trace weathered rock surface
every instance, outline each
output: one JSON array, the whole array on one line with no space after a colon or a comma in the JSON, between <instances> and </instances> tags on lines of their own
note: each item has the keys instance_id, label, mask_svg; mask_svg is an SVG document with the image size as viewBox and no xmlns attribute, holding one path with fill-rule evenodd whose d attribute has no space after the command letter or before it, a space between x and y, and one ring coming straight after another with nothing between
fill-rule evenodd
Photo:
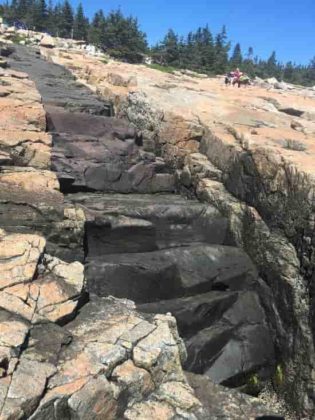
<instances>
[{"instance_id":1,"label":"weathered rock surface","mask_svg":"<svg viewBox=\"0 0 315 420\"><path fill-rule=\"evenodd\" d=\"M20 166L30 166L41 169L48 169L50 165L51 139L50 135L44 132L46 126L44 109L40 103L40 97L36 91L34 83L29 80L26 75L18 74L10 69L0 73L1 120L0 121L0 153L6 153L8 157L5 163Z\"/></svg>"},{"instance_id":2,"label":"weathered rock surface","mask_svg":"<svg viewBox=\"0 0 315 420\"><path fill-rule=\"evenodd\" d=\"M253 376L263 383L272 376L276 361L275 351L284 335L277 336L282 324L270 288L261 280L255 267L245 252L235 246L239 241L229 215L214 202L210 205L159 193L174 190L174 152L186 167L177 173L177 180L190 192L208 177L220 182L224 177L223 171L207 161L205 155L193 155L190 162L186 161L186 151L198 152L207 131L198 118L187 121L184 116L174 115L173 125L165 124L163 113L157 112L141 92L131 95L121 108L134 125L104 115L111 110L61 68L43 61L27 50L17 49L22 61L9 60L13 68L27 70L41 92L48 116L48 129L53 132L53 165L64 193L82 191L62 197L56 176L43 168L8 166L1 173L4 189L1 205L5 226L18 237L27 232L44 234L47 240L46 255L41 249L31 254L40 261L28 279L19 278L18 284L3 289L3 321L7 329L8 311L12 312L17 333L8 337L7 342L16 337L15 365L9 370L7 361L3 362L2 415L6 418L115 418L213 418L195 397L187 382L181 366L187 358L186 365L191 370L208 374L217 382L246 387ZM116 89L137 88L138 80L113 73L106 75L107 83ZM137 313L133 302L104 297L109 294L135 299L146 314ZM188 348L188 358L183 342L178 336L175 318L169 315L170 310L177 316ZM85 193L91 191L137 192L142 194L131 195ZM84 283L82 264L72 261L83 258L83 252L86 259L87 284ZM26 388L34 368L37 374L36 388ZM25 74L15 73L18 80L27 80ZM155 315L159 304L164 315ZM167 141L161 146L161 132ZM52 82L59 76L56 90ZM17 193L9 197L10 188ZM37 129L43 133L46 125ZM161 150L166 160L158 156Z\"/></svg>"},{"instance_id":3,"label":"weathered rock surface","mask_svg":"<svg viewBox=\"0 0 315 420\"><path fill-rule=\"evenodd\" d=\"M115 194L105 195L88 193L90 194L71 194L67 196L67 200L84 211L86 220L85 232L86 236L86 255L91 259L109 254L147 252L200 243L217 244L229 244L229 236L227 220L213 207L175 195L165 194L143 195L135 194L129 195Z\"/></svg>"},{"instance_id":4,"label":"weathered rock surface","mask_svg":"<svg viewBox=\"0 0 315 420\"><path fill-rule=\"evenodd\" d=\"M231 419L236 420L251 419L255 418L256 419L284 420L284 416L276 415L273 409L265 406L259 399L253 398L237 392L234 392L211 382L206 376L193 374L187 372L186 375L189 383L196 393L199 399L211 414L211 419Z\"/></svg>"},{"instance_id":5,"label":"weathered rock surface","mask_svg":"<svg viewBox=\"0 0 315 420\"><path fill-rule=\"evenodd\" d=\"M83 295L83 265L77 262L69 264L44 254L45 239L35 235L7 235L1 230L0 247L0 270L1 274L0 295L0 419L27 418L36 419L77 417L82 419L121 418L133 418L139 404L148 411L153 403L157 412L168 412L160 419L170 419L176 414L196 418L206 418L206 413L188 385L181 366L186 356L185 349L177 333L175 318L166 315L146 316L137 313L132 302L113 298L101 299L94 298L80 310L74 321L68 323L75 315ZM67 323L66 327L57 326Z\"/></svg>"},{"instance_id":6,"label":"weathered rock surface","mask_svg":"<svg viewBox=\"0 0 315 420\"><path fill-rule=\"evenodd\" d=\"M277 332L278 359L281 363L285 385L278 391L304 416L311 417L314 395L313 379L314 353L314 330L309 320L315 318L313 285L315 261L314 242L314 131L314 90L280 85L277 81L248 89L225 89L218 79L198 79L177 74L167 74L144 67L112 62L105 65L97 59L79 53L76 57L76 68L71 70L77 77L96 89L105 98L113 100L117 114L125 117L137 128L142 128L146 143L153 140L165 160L179 170L178 179L189 195L197 194L199 199L216 207L228 218L234 241L248 252L275 298L273 326ZM110 72L137 78L137 86L117 86L110 83L107 76ZM50 54L50 59L71 68L72 56ZM298 130L297 120L304 128Z\"/></svg>"},{"instance_id":7,"label":"weathered rock surface","mask_svg":"<svg viewBox=\"0 0 315 420\"><path fill-rule=\"evenodd\" d=\"M254 371L261 375L261 379L268 378L273 370L274 356L273 340L264 310L255 291L227 291L215 292L211 291L203 294L146 304L138 305L139 310L146 312L152 312L171 313L176 317L180 334L185 340L188 354L188 358L185 364L186 370L207 375L215 382L231 386L246 384ZM247 289L239 285L235 286L240 289Z\"/></svg>"},{"instance_id":8,"label":"weathered rock surface","mask_svg":"<svg viewBox=\"0 0 315 420\"><path fill-rule=\"evenodd\" d=\"M136 192L145 193L168 192L174 191L175 185L174 175L169 170L164 161L153 154L140 150L141 139L135 130L131 128L129 124L113 118L101 116L80 115L48 108L48 118L54 134L53 168L56 172L61 184L61 189L65 192L72 192L90 190L108 192L120 192L125 193Z\"/></svg>"},{"instance_id":9,"label":"weathered rock surface","mask_svg":"<svg viewBox=\"0 0 315 420\"><path fill-rule=\"evenodd\" d=\"M89 291L102 296L111 295L120 297L125 296L138 302L158 301L162 299L178 297L190 294L197 294L219 288L232 290L245 283L249 287L255 280L255 270L247 255L237 248L203 244L186 247L175 248L147 253L138 253L105 255L101 258L93 259L87 265L87 278Z\"/></svg>"}]
</instances>

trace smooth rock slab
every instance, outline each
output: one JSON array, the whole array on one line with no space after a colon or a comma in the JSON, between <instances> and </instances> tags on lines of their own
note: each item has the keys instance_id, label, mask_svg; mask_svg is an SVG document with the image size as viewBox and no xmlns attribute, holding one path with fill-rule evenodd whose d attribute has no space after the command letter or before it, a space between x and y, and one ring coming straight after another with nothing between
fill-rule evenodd
<instances>
[{"instance_id":1,"label":"smooth rock slab","mask_svg":"<svg viewBox=\"0 0 315 420\"><path fill-rule=\"evenodd\" d=\"M99 259L88 260L86 271L88 290L100 296L113 295L119 297L125 297L134 300L138 303L151 302L215 290L237 290L244 286L251 287L257 278L257 273L248 256L241 249L225 246L204 244L187 247L174 248L148 253L120 254L106 255Z\"/></svg>"},{"instance_id":2,"label":"smooth rock slab","mask_svg":"<svg viewBox=\"0 0 315 420\"><path fill-rule=\"evenodd\" d=\"M62 192L73 192L91 190L109 192L119 192L128 193L133 192L146 193L169 192L174 190L174 177L161 158L157 158L154 154L145 152L139 147L142 141L136 131L126 122L114 118L76 113L65 111L52 107L48 107L48 127L53 132L54 144L52 161L54 170L57 174L61 184Z\"/></svg>"},{"instance_id":3,"label":"smooth rock slab","mask_svg":"<svg viewBox=\"0 0 315 420\"><path fill-rule=\"evenodd\" d=\"M106 195L85 193L67 195L67 201L76 206L80 206L84 212L87 221L86 226L87 256L92 258L108 254L148 252L152 251L197 243L222 244L228 242L228 231L227 220L216 210L211 206L202 204L192 200L187 200L179 195L165 194L147 195L133 194L128 196L121 194Z\"/></svg>"},{"instance_id":4,"label":"smooth rock slab","mask_svg":"<svg viewBox=\"0 0 315 420\"><path fill-rule=\"evenodd\" d=\"M253 292L243 292L237 300L222 316L219 320L207 328L201 330L186 341L188 356L185 366L187 370L197 373L203 373L210 377L214 382L234 386L244 385L246 378L251 372L261 373L268 376L274 370L275 356L272 335L263 309L260 304L257 294Z\"/></svg>"}]
</instances>

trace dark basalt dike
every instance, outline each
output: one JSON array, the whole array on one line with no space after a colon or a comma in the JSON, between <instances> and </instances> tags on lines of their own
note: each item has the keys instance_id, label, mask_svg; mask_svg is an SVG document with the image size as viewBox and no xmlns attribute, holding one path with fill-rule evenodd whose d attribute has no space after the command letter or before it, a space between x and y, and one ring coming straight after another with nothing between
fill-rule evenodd
<instances>
[{"instance_id":1,"label":"dark basalt dike","mask_svg":"<svg viewBox=\"0 0 315 420\"><path fill-rule=\"evenodd\" d=\"M273 377L277 360L277 346L275 326L278 321L272 293L245 252L235 246L231 238L226 217L210 205L187 199L177 194L174 174L161 157L143 147L141 134L126 121L114 118L111 103L105 103L85 87L78 84L66 70L40 59L34 51L19 47L10 60L12 68L27 72L36 83L46 109L48 128L53 137L52 167L59 179L64 202L25 199L22 203L12 197L10 201L0 200L0 224L10 231L30 231L33 226L47 238L49 251L68 261L80 260L85 262L88 294L103 297L110 295L134 300L141 312L156 313L172 313L177 319L179 331L187 346L188 356L185 367L188 371L210 377L214 382L257 394L264 384ZM61 227L65 208L73 205L85 213L84 226ZM197 381L192 375L189 380L198 388ZM211 392L211 386L205 382L203 386Z\"/></svg>"}]
</instances>

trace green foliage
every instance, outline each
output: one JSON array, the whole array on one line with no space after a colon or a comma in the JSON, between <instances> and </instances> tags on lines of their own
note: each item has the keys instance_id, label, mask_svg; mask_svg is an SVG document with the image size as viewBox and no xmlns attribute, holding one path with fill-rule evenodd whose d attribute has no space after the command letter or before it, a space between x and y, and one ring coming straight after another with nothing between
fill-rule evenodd
<instances>
[{"instance_id":1,"label":"green foliage","mask_svg":"<svg viewBox=\"0 0 315 420\"><path fill-rule=\"evenodd\" d=\"M88 42L98 47L101 47L104 37L104 36L106 21L104 14L102 10L98 10L100 11L96 12L89 28L88 33Z\"/></svg>"},{"instance_id":2,"label":"green foliage","mask_svg":"<svg viewBox=\"0 0 315 420\"><path fill-rule=\"evenodd\" d=\"M244 389L245 392L253 396L257 396L261 390L262 386L262 384L261 380L257 374L254 373L250 375L247 381L246 385Z\"/></svg>"},{"instance_id":3,"label":"green foliage","mask_svg":"<svg viewBox=\"0 0 315 420\"><path fill-rule=\"evenodd\" d=\"M171 29L167 33L162 42L151 49L151 55L155 63L165 66L172 66L178 68L186 69L208 73L215 73L218 65L223 66L227 65L228 60L227 58L228 46L223 39L220 38L221 45L215 45L212 34L208 26L203 28L199 27L196 32L190 32L185 39L184 37L179 38L177 34Z\"/></svg>"},{"instance_id":4,"label":"green foliage","mask_svg":"<svg viewBox=\"0 0 315 420\"><path fill-rule=\"evenodd\" d=\"M10 38L11 41L15 44L19 44L23 41L26 41L26 38L19 34L13 34Z\"/></svg>"},{"instance_id":5,"label":"green foliage","mask_svg":"<svg viewBox=\"0 0 315 420\"><path fill-rule=\"evenodd\" d=\"M281 387L284 383L284 373L283 368L279 363L276 367L276 370L274 376L274 383L277 387Z\"/></svg>"},{"instance_id":6,"label":"green foliage","mask_svg":"<svg viewBox=\"0 0 315 420\"><path fill-rule=\"evenodd\" d=\"M109 13L105 20L104 28L102 29L100 43L102 49L115 58L133 63L141 62L145 53L146 53L147 47L146 35L140 30L137 19L131 17L125 18L119 9Z\"/></svg>"},{"instance_id":7,"label":"green foliage","mask_svg":"<svg viewBox=\"0 0 315 420\"><path fill-rule=\"evenodd\" d=\"M73 25L73 35L74 39L79 40L87 40L88 34L89 22L87 18L85 17L83 8L82 3L80 3L77 9L76 16L75 14Z\"/></svg>"},{"instance_id":8,"label":"green foliage","mask_svg":"<svg viewBox=\"0 0 315 420\"><path fill-rule=\"evenodd\" d=\"M230 64L233 69L241 67L243 60L240 44L238 42L235 47L232 55L230 60Z\"/></svg>"},{"instance_id":9,"label":"green foliage","mask_svg":"<svg viewBox=\"0 0 315 420\"><path fill-rule=\"evenodd\" d=\"M151 64L149 64L146 66L152 69L157 70L158 70L165 73L173 73L176 69L173 67L169 66L165 66L155 63Z\"/></svg>"}]
</instances>

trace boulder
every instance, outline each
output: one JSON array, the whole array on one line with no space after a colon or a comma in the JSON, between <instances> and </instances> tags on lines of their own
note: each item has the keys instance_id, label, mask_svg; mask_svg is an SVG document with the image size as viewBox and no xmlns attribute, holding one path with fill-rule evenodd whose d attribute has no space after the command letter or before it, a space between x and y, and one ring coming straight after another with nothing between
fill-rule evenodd
<instances>
[{"instance_id":1,"label":"boulder","mask_svg":"<svg viewBox=\"0 0 315 420\"><path fill-rule=\"evenodd\" d=\"M272 78L265 79L265 82L271 85L276 85L274 84L279 83L277 79L274 77L270 77Z\"/></svg>"},{"instance_id":2,"label":"boulder","mask_svg":"<svg viewBox=\"0 0 315 420\"><path fill-rule=\"evenodd\" d=\"M180 334L184 339L187 348L188 356L185 366L186 370L208 375L215 383L223 383L232 387L245 385L249 377L254 374L262 380L266 378L273 370L275 360L272 333L263 308L260 302L257 291L212 291L198 295L194 295L187 297L164 300L155 303L137 304L139 311L152 313L156 312L169 313L176 317ZM259 290L261 296L264 290Z\"/></svg>"},{"instance_id":3,"label":"boulder","mask_svg":"<svg viewBox=\"0 0 315 420\"><path fill-rule=\"evenodd\" d=\"M54 38L48 35L46 35L41 39L40 44L41 47L50 48L55 48L56 44Z\"/></svg>"}]
</instances>

